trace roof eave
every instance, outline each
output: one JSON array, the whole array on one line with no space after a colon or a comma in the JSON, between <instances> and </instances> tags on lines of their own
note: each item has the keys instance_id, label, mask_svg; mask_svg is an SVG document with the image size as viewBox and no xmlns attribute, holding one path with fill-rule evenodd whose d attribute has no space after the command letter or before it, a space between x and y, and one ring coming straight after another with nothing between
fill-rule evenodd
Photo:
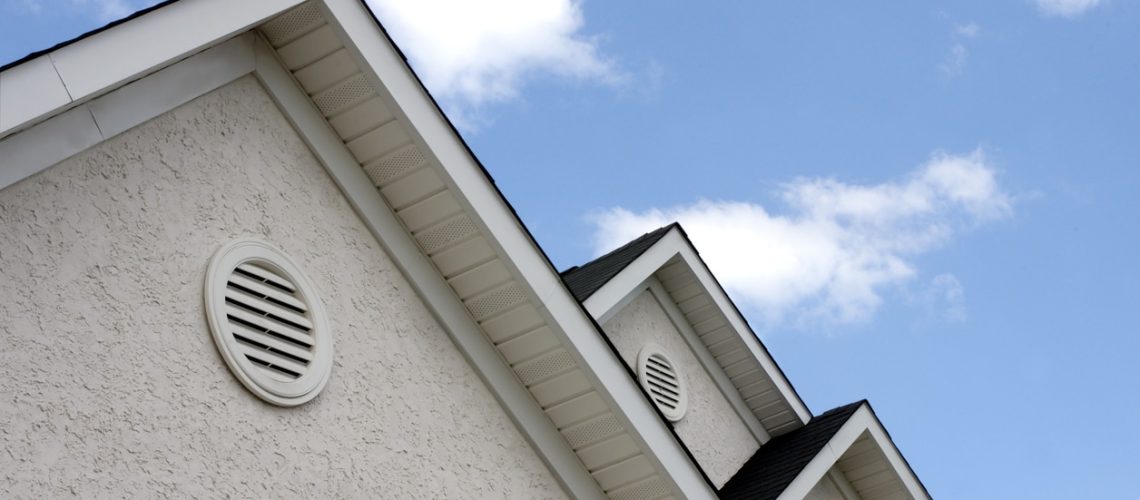
<instances>
[{"instance_id":1,"label":"roof eave","mask_svg":"<svg viewBox=\"0 0 1140 500\"><path fill-rule=\"evenodd\" d=\"M198 0L193 2L165 2L43 51L36 52L0 68L0 140L137 79L248 30L260 23L303 2L303 0Z\"/></svg>"},{"instance_id":2,"label":"roof eave","mask_svg":"<svg viewBox=\"0 0 1140 500\"><path fill-rule=\"evenodd\" d=\"M594 318L603 323L619 311L622 305L645 286L646 280L670 264L684 265L698 279L709 300L715 303L732 329L748 350L753 360L761 366L778 389L794 414L798 425L769 432L773 435L789 431L807 423L811 417L810 411L777 363L752 329L736 305L727 294L717 278L713 275L680 225L674 224L667 226L667 232L614 275L603 285L591 293L582 303Z\"/></svg>"}]
</instances>

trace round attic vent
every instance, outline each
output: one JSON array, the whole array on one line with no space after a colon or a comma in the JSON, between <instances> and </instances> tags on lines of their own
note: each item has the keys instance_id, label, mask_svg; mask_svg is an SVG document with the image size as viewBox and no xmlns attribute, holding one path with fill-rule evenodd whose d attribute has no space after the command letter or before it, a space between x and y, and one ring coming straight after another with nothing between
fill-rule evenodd
<instances>
[{"instance_id":1,"label":"round attic vent","mask_svg":"<svg viewBox=\"0 0 1140 500\"><path fill-rule=\"evenodd\" d=\"M227 365L243 385L260 398L280 406L297 406L314 398L327 382L331 367L333 348L325 313L312 285L292 260L276 248L256 240L238 239L222 247L211 260L206 276L205 297L208 322L215 342Z\"/></svg>"},{"instance_id":2,"label":"round attic vent","mask_svg":"<svg viewBox=\"0 0 1140 500\"><path fill-rule=\"evenodd\" d=\"M652 343L643 347L639 353L637 369L638 379L652 400L668 420L674 422L681 420L687 411L687 393L683 379L678 373L674 364L659 346Z\"/></svg>"}]
</instances>

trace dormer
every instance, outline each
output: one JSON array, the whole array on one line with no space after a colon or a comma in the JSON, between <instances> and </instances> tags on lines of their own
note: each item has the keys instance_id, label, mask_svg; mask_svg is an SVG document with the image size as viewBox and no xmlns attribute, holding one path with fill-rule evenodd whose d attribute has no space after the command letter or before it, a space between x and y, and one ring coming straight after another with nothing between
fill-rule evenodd
<instances>
[{"instance_id":1,"label":"dormer","mask_svg":"<svg viewBox=\"0 0 1140 500\"><path fill-rule=\"evenodd\" d=\"M675 223L649 233L582 266L569 269L561 274L569 290L584 306L657 408L722 498L862 500L919 499L930 498L865 401L841 407L814 417L709 269L679 224Z\"/></svg>"},{"instance_id":2,"label":"dormer","mask_svg":"<svg viewBox=\"0 0 1140 500\"><path fill-rule=\"evenodd\" d=\"M669 394L659 394L645 383L644 353L655 350L669 360L688 401L683 415L671 424L715 486L720 487L765 443L774 437L802 427L810 420L810 412L703 262L679 225L673 224L647 234L583 266L562 273L566 284L600 325L628 367L636 373L650 397L669 417Z\"/></svg>"}]
</instances>

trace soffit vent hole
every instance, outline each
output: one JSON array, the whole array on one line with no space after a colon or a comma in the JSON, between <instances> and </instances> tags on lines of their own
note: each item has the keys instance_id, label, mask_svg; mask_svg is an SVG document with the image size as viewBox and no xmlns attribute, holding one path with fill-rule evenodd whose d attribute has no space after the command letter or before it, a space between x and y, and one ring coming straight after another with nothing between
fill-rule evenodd
<instances>
[{"instance_id":1,"label":"soffit vent hole","mask_svg":"<svg viewBox=\"0 0 1140 500\"><path fill-rule=\"evenodd\" d=\"M366 166L365 171L376 186L383 186L426 164L426 160L420 150L413 144L398 150Z\"/></svg>"},{"instance_id":2,"label":"soffit vent hole","mask_svg":"<svg viewBox=\"0 0 1140 500\"><path fill-rule=\"evenodd\" d=\"M325 22L315 2L311 2L281 15L262 25L261 30L271 44L276 48L296 39L314 30Z\"/></svg>"},{"instance_id":3,"label":"soffit vent hole","mask_svg":"<svg viewBox=\"0 0 1140 500\"><path fill-rule=\"evenodd\" d=\"M362 73L358 73L336 84L331 88L313 96L313 100L319 109L327 118L339 113L348 108L376 95L371 85Z\"/></svg>"}]
</instances>

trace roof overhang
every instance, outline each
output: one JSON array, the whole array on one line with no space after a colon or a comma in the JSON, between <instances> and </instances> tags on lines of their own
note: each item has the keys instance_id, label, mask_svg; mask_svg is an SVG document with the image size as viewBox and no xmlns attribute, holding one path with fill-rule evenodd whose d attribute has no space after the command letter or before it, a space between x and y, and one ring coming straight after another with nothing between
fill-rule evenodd
<instances>
[{"instance_id":1,"label":"roof overhang","mask_svg":"<svg viewBox=\"0 0 1140 500\"><path fill-rule=\"evenodd\" d=\"M930 495L895 445L869 404L864 402L780 495L777 500L800 500L834 468L838 469L862 500L882 500L931 499Z\"/></svg>"},{"instance_id":2,"label":"roof overhang","mask_svg":"<svg viewBox=\"0 0 1140 500\"><path fill-rule=\"evenodd\" d=\"M777 436L800 428L810 420L811 414L782 371L708 268L680 226L674 224L650 246L602 285L587 296L583 303L592 316L603 324L645 289L659 283L683 315L685 324L699 339L699 345L692 346L696 352L706 351L715 359L716 369L724 373L751 415L758 419L768 435Z\"/></svg>"},{"instance_id":3,"label":"roof overhang","mask_svg":"<svg viewBox=\"0 0 1140 500\"><path fill-rule=\"evenodd\" d=\"M569 292L548 259L361 0L198 0L173 2L0 71L0 189L241 76L255 74L455 342L568 492L575 497L661 498L666 496L713 498L715 490L599 331L593 318Z\"/></svg>"},{"instance_id":4,"label":"roof overhang","mask_svg":"<svg viewBox=\"0 0 1140 500\"><path fill-rule=\"evenodd\" d=\"M304 0L196 0L167 2L128 22L117 23L45 52L4 66L0 75L0 139L166 66L174 62L248 30L291 7L301 4Z\"/></svg>"}]
</instances>

